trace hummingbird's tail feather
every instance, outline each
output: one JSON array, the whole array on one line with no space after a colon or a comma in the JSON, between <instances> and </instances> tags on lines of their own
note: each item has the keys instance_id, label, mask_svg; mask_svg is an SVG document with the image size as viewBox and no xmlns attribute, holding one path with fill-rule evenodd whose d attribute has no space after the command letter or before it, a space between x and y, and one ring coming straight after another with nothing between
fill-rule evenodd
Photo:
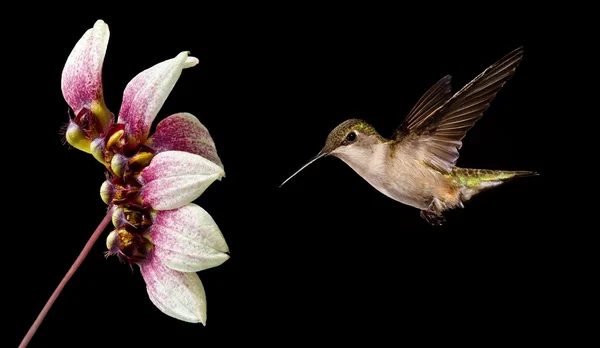
<instances>
[{"instance_id":1,"label":"hummingbird's tail feather","mask_svg":"<svg viewBox=\"0 0 600 348\"><path fill-rule=\"evenodd\" d=\"M452 173L452 175L456 183L460 185L461 189L461 199L463 202L469 200L475 195L490 188L495 187L503 183L518 177L536 176L539 173L532 171L514 171L494 170L478 169L462 168L454 167Z\"/></svg>"}]
</instances>

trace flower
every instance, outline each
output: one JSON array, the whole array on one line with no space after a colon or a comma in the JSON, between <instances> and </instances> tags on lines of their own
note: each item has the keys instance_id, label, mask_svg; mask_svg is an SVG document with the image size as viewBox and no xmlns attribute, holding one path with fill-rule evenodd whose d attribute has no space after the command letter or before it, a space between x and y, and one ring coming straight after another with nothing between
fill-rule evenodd
<instances>
[{"instance_id":1,"label":"flower","mask_svg":"<svg viewBox=\"0 0 600 348\"><path fill-rule=\"evenodd\" d=\"M79 39L68 58L62 74L62 92L74 115L68 124L65 136L70 145L91 154L107 168L107 179L101 186L101 197L114 211L112 220L115 228L107 238L108 255L115 255L131 264L140 266L150 300L165 314L184 321L206 323L206 301L203 285L195 272L220 265L229 258L229 249L221 232L212 217L203 209L192 202L204 192L211 183L224 177L224 169L210 134L197 118L188 113L176 113L159 122L153 135L149 136L151 125L183 70L198 65L198 60L187 52L183 52L138 74L126 87L117 121L104 103L102 83L102 66L109 38L109 28L101 19Z\"/></svg>"}]
</instances>

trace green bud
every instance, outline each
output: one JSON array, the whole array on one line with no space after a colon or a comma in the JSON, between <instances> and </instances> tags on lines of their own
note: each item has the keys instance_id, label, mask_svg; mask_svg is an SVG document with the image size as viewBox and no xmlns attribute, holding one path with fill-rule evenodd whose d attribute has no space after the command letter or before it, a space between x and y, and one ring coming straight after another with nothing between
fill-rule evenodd
<instances>
[{"instance_id":1,"label":"green bud","mask_svg":"<svg viewBox=\"0 0 600 348\"><path fill-rule=\"evenodd\" d=\"M112 201L114 197L115 189L114 185L109 181L107 180L101 185L100 194L101 197L105 204L109 205Z\"/></svg>"},{"instance_id":2,"label":"green bud","mask_svg":"<svg viewBox=\"0 0 600 348\"><path fill-rule=\"evenodd\" d=\"M127 168L128 161L126 157L123 155L119 154L115 154L112 159L111 162L111 166L110 166L114 174L120 177L122 177L124 173Z\"/></svg>"},{"instance_id":3,"label":"green bud","mask_svg":"<svg viewBox=\"0 0 600 348\"><path fill-rule=\"evenodd\" d=\"M102 138L96 138L91 142L90 147L90 151L94 158L96 158L100 163L105 164L105 158L104 154L105 146L104 139Z\"/></svg>"},{"instance_id":4,"label":"green bud","mask_svg":"<svg viewBox=\"0 0 600 348\"><path fill-rule=\"evenodd\" d=\"M90 145L91 141L86 135L84 131L75 123L71 121L68 126L65 136L68 143L72 146L78 149L87 153L90 153Z\"/></svg>"},{"instance_id":5,"label":"green bud","mask_svg":"<svg viewBox=\"0 0 600 348\"><path fill-rule=\"evenodd\" d=\"M118 247L117 242L117 232L118 231L114 230L108 234L106 241L106 245L107 249L111 251L117 247Z\"/></svg>"},{"instance_id":6,"label":"green bud","mask_svg":"<svg viewBox=\"0 0 600 348\"><path fill-rule=\"evenodd\" d=\"M121 226L125 218L124 217L124 211L122 207L117 207L114 211L112 217L112 221L113 225L117 228Z\"/></svg>"}]
</instances>

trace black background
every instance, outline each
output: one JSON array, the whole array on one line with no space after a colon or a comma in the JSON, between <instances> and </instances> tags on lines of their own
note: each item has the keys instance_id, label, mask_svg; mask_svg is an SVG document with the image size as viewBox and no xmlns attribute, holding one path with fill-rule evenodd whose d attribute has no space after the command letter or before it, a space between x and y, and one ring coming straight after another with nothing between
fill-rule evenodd
<instances>
[{"instance_id":1,"label":"black background","mask_svg":"<svg viewBox=\"0 0 600 348\"><path fill-rule=\"evenodd\" d=\"M464 20L451 16L436 18L406 10L387 8L241 9L219 17L183 6L175 16L118 15L118 11L83 11L73 15L27 17L11 28L24 34L6 36L6 81L10 92L4 94L4 133L11 136L4 146L9 228L4 233L8 299L4 313L10 328L4 341L16 346L101 219L106 209L97 192L104 179L104 168L90 156L62 144L59 131L69 118L60 87L62 67L75 43L101 17L109 26L111 35L103 70L105 98L110 110L117 115L124 86L139 72L186 49L201 60L198 66L184 71L156 121L176 112L193 112L211 132L228 177L214 184L196 201L214 217L231 248L231 259L219 267L200 272L208 300L208 326L184 323L163 314L150 303L140 271L103 257L105 233L69 283L33 339L31 347L78 347L187 346L263 344L286 346L299 342L339 344L363 340L373 346L413 341L487 344L491 342L532 342L557 335L550 325L556 307L547 305L551 296L547 276L551 270L546 167L547 135L541 98L548 98L546 44L550 35L535 16L515 10L492 18L485 10ZM481 119L463 141L459 167L539 171L540 177L520 179L475 197L464 209L449 213L446 226L434 229L419 217L419 211L384 197L337 158L320 159L280 189L279 184L321 149L330 130L347 118L363 118L389 137L422 93L445 74L452 74L455 91L493 63L520 45L525 49L524 61Z\"/></svg>"}]
</instances>

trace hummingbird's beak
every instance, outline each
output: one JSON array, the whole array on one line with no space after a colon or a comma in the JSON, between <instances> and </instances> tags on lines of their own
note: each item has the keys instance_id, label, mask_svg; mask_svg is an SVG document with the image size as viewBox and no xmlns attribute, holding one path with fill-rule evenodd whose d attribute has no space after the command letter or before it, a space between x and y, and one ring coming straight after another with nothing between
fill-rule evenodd
<instances>
[{"instance_id":1,"label":"hummingbird's beak","mask_svg":"<svg viewBox=\"0 0 600 348\"><path fill-rule=\"evenodd\" d=\"M309 165L311 164L320 158L325 156L329 153L321 151L319 154L314 157L308 161L308 162L283 182L279 187L281 187L288 181L297 174Z\"/></svg>"}]
</instances>

